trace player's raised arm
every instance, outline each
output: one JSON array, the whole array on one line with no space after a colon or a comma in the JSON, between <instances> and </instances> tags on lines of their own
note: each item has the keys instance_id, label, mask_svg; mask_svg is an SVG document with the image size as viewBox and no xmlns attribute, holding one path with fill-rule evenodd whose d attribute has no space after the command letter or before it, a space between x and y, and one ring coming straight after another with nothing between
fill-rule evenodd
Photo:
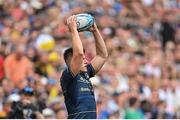
<instances>
[{"instance_id":1,"label":"player's raised arm","mask_svg":"<svg viewBox=\"0 0 180 120\"><path fill-rule=\"evenodd\" d=\"M96 51L96 55L92 61L91 63L95 71L96 74L102 67L106 61L108 57L108 54L106 46L104 41L98 29L96 24L94 23L92 27L91 26L90 30L93 34L95 38Z\"/></svg>"},{"instance_id":2,"label":"player's raised arm","mask_svg":"<svg viewBox=\"0 0 180 120\"><path fill-rule=\"evenodd\" d=\"M73 53L72 58L70 62L70 66L69 66L74 76L78 74L80 70L83 60L83 46L81 41L77 30L76 17L74 14L73 16L71 16L67 19L67 23L70 31L71 33L72 39L72 43Z\"/></svg>"}]
</instances>

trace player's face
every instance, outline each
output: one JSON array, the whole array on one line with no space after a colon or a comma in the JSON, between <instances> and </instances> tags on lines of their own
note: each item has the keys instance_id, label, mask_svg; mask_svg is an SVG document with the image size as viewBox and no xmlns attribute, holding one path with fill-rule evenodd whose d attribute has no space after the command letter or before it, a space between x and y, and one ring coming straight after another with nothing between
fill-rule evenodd
<instances>
[{"instance_id":1,"label":"player's face","mask_svg":"<svg viewBox=\"0 0 180 120\"><path fill-rule=\"evenodd\" d=\"M84 54L83 57L83 62L81 67L81 71L87 71L87 68L88 62Z\"/></svg>"}]
</instances>

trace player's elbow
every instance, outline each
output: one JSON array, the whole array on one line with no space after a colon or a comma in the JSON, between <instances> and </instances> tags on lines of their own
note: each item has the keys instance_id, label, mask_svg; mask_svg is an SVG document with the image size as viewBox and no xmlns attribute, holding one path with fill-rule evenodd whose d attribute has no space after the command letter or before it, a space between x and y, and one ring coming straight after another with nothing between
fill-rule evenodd
<instances>
[{"instance_id":1,"label":"player's elbow","mask_svg":"<svg viewBox=\"0 0 180 120\"><path fill-rule=\"evenodd\" d=\"M101 58L105 61L107 61L108 57L109 57L108 54L105 54L101 55Z\"/></svg>"},{"instance_id":2,"label":"player's elbow","mask_svg":"<svg viewBox=\"0 0 180 120\"><path fill-rule=\"evenodd\" d=\"M108 51L104 56L106 60L107 60L109 56L108 53Z\"/></svg>"},{"instance_id":3,"label":"player's elbow","mask_svg":"<svg viewBox=\"0 0 180 120\"><path fill-rule=\"evenodd\" d=\"M101 56L106 60L107 60L109 56L108 57L108 52L106 52Z\"/></svg>"}]
</instances>

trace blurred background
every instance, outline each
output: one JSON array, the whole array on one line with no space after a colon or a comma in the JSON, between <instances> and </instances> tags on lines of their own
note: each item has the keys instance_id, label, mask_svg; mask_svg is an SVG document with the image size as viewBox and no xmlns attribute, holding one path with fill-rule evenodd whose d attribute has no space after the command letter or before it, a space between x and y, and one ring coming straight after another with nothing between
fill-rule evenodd
<instances>
[{"instance_id":1,"label":"blurred background","mask_svg":"<svg viewBox=\"0 0 180 120\"><path fill-rule=\"evenodd\" d=\"M99 119L118 119L122 118L129 119L135 118L170 119L180 119L180 28L180 0L0 0L0 118L50 118L55 118L59 119L63 118L67 118L67 113L60 85L60 79L62 71L66 67L63 58L63 53L65 49L71 46L71 37L65 24L64 24L68 16L79 13L88 13L94 16L97 24L101 32L107 46L109 54L109 59L100 72L91 80L94 86L95 96L97 103L97 113ZM95 54L94 38L90 32L81 32L80 35L85 49L87 58L90 62Z\"/></svg>"}]
</instances>

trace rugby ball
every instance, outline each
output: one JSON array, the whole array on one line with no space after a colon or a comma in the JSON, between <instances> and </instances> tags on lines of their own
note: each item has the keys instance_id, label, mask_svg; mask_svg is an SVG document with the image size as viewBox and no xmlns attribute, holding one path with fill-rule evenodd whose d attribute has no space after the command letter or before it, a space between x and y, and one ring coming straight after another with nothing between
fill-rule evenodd
<instances>
[{"instance_id":1,"label":"rugby ball","mask_svg":"<svg viewBox=\"0 0 180 120\"><path fill-rule=\"evenodd\" d=\"M76 15L77 23L77 29L79 32L88 30L93 24L94 22L94 17L89 14L83 13L79 14Z\"/></svg>"}]
</instances>

